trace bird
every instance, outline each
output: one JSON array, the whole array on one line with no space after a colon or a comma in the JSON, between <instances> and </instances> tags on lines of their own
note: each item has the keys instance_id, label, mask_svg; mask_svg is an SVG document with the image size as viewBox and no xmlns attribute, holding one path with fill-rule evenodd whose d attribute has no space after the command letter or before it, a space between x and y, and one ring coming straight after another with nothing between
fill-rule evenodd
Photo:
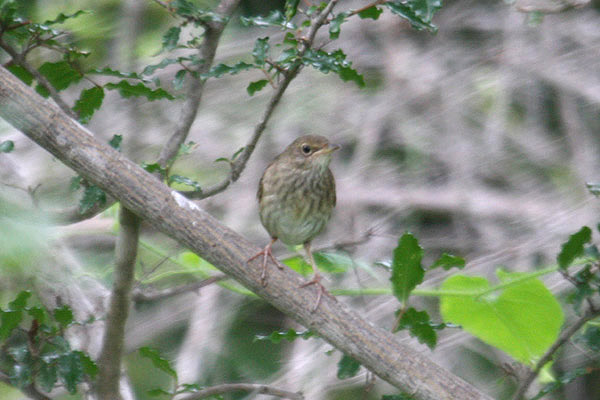
<instances>
[{"instance_id":1,"label":"bird","mask_svg":"<svg viewBox=\"0 0 600 400\"><path fill-rule=\"evenodd\" d=\"M269 258L282 270L283 266L272 254L272 246L278 240L288 245L303 245L305 252L314 274L312 279L300 287L315 285L318 290L318 296L312 312L318 308L323 294L331 296L320 282L322 278L317 269L311 249L311 241L324 229L330 218L336 203L335 179L329 167L333 152L339 149L339 145L329 143L326 137L318 135L304 135L296 139L267 166L260 180L257 193L260 221L271 237L271 241L259 252L248 260L248 262L262 256L261 285L267 286L267 259Z\"/></svg>"}]
</instances>

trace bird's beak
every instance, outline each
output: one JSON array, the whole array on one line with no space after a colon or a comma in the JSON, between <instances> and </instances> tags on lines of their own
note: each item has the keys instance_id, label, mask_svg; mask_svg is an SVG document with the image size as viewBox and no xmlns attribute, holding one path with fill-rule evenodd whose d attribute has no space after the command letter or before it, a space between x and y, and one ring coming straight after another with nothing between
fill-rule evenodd
<instances>
[{"instance_id":1,"label":"bird's beak","mask_svg":"<svg viewBox=\"0 0 600 400\"><path fill-rule=\"evenodd\" d=\"M336 144L328 144L328 146L320 150L321 153L325 154L329 154L341 148L341 146Z\"/></svg>"}]
</instances>

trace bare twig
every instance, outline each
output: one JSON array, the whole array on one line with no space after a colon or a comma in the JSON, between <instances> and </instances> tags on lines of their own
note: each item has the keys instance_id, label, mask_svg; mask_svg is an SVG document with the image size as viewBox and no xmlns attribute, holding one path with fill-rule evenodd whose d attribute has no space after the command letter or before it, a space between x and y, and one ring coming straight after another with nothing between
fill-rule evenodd
<instances>
[{"instance_id":1,"label":"bare twig","mask_svg":"<svg viewBox=\"0 0 600 400\"><path fill-rule=\"evenodd\" d=\"M228 275L221 274L206 279L182 285L161 290L152 290L136 288L133 292L132 296L133 302L146 302L160 300L184 293L198 290L204 287L228 278Z\"/></svg>"},{"instance_id":2,"label":"bare twig","mask_svg":"<svg viewBox=\"0 0 600 400\"><path fill-rule=\"evenodd\" d=\"M15 63L23 68L36 79L40 86L44 87L58 106L68 115L72 118L78 119L78 115L70 108L58 93L58 92L42 74L28 63L23 55L19 53L9 45L0 37L0 46L5 52L9 54Z\"/></svg>"},{"instance_id":3,"label":"bare twig","mask_svg":"<svg viewBox=\"0 0 600 400\"><path fill-rule=\"evenodd\" d=\"M516 7L517 11L525 13L539 12L545 14L551 14L563 12L572 9L580 8L590 4L590 0L565 0L553 1L549 0L545 2L538 1L534 2L528 1L521 1L517 2ZM530 4L523 4L528 3Z\"/></svg>"},{"instance_id":4,"label":"bare twig","mask_svg":"<svg viewBox=\"0 0 600 400\"><path fill-rule=\"evenodd\" d=\"M115 400L121 398L120 394L119 383L121 375L121 360L123 353L126 320L128 316L131 300L131 290L134 278L134 269L136 260L141 219L132 212L122 206L120 212L120 229L115 252L116 258L113 287L110 299L102 345L98 360L99 372L96 387L99 400Z\"/></svg>"},{"instance_id":5,"label":"bare twig","mask_svg":"<svg viewBox=\"0 0 600 400\"><path fill-rule=\"evenodd\" d=\"M50 398L42 393L32 384L31 384L19 389L30 398L36 400L51 400ZM8 376L2 372L0 372L0 381L10 386L12 386L11 382Z\"/></svg>"},{"instance_id":6,"label":"bare twig","mask_svg":"<svg viewBox=\"0 0 600 400\"><path fill-rule=\"evenodd\" d=\"M309 48L313 45L315 37L319 29L326 23L328 14L331 12L337 3L337 0L331 0L319 15L315 16L310 28L306 37L301 40L301 44L298 53L298 62L283 73L284 78L280 83L273 93L260 121L256 125L252 136L239 155L234 161L230 163L230 170L226 178L218 183L201 191L197 191L181 192L187 197L193 199L203 199L217 194L228 188L230 184L238 180L264 131L270 118L291 81L296 77L302 66L301 59Z\"/></svg>"},{"instance_id":7,"label":"bare twig","mask_svg":"<svg viewBox=\"0 0 600 400\"><path fill-rule=\"evenodd\" d=\"M589 321L599 316L600 314L600 310L587 309L586 313L561 333L559 337L545 353L536 364L533 370L530 371L521 382L515 395L513 400L520 400L525 394L529 387L546 363L552 360L556 352L584 325Z\"/></svg>"},{"instance_id":8,"label":"bare twig","mask_svg":"<svg viewBox=\"0 0 600 400\"><path fill-rule=\"evenodd\" d=\"M208 397L236 391L247 391L256 394L265 394L293 400L303 400L304 396L299 392L291 392L268 385L248 383L236 383L232 384L224 384L205 388L188 396L181 398L181 400L196 400L203 399Z\"/></svg>"}]
</instances>

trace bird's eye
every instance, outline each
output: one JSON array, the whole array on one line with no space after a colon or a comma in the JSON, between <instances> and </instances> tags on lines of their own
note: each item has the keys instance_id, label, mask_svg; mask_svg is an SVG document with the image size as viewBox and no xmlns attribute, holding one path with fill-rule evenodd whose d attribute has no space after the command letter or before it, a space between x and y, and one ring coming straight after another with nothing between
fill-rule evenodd
<instances>
[{"instance_id":1,"label":"bird's eye","mask_svg":"<svg viewBox=\"0 0 600 400\"><path fill-rule=\"evenodd\" d=\"M303 153L309 155L311 151L311 147L307 144L303 144L301 148Z\"/></svg>"}]
</instances>

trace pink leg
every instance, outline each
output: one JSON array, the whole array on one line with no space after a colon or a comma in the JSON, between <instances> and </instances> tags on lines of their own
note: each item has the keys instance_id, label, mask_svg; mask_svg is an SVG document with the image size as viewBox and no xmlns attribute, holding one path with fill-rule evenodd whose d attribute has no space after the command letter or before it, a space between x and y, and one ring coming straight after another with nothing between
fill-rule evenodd
<instances>
[{"instance_id":1,"label":"pink leg","mask_svg":"<svg viewBox=\"0 0 600 400\"><path fill-rule=\"evenodd\" d=\"M307 254L314 273L313 278L309 281L301 285L300 287L306 287L312 285L316 285L318 292L317 300L311 311L314 312L318 307L324 294L335 300L336 300L334 296L329 293L321 283L322 276L319 273L311 251L311 244L312 243L308 242L303 245Z\"/></svg>"},{"instance_id":2,"label":"pink leg","mask_svg":"<svg viewBox=\"0 0 600 400\"><path fill-rule=\"evenodd\" d=\"M269 244L262 250L247 260L247 263L257 258L262 255L263 257L261 278L261 282L262 286L267 286L267 259L269 258L277 265L279 269L284 269L283 265L274 257L271 250L272 246L277 240L277 238L272 238Z\"/></svg>"}]
</instances>

